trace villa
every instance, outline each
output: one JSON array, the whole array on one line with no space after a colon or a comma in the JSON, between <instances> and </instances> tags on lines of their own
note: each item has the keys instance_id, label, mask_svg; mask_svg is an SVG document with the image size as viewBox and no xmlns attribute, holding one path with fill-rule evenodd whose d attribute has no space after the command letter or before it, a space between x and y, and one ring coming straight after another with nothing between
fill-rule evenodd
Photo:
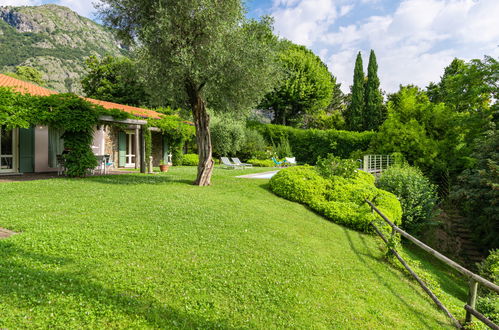
<instances>
[{"instance_id":1,"label":"villa","mask_svg":"<svg viewBox=\"0 0 499 330\"><path fill-rule=\"evenodd\" d=\"M94 128L94 135L92 147L93 153L97 156L108 155L113 168L139 168L145 172L145 147L143 131L148 119L155 119L160 118L161 114L151 110L87 98L85 100L108 109L117 109L131 114L141 119L115 120L111 117L100 117L101 124ZM57 156L64 151L64 142L61 138L63 131L42 125L37 125L28 129L22 128L7 130L0 126L0 174L13 174L54 172L58 171ZM0 87L8 87L22 93L28 93L34 96L47 96L59 93L43 87L0 74ZM159 132L152 131L152 150L153 162L156 166L161 160L167 160L168 148L165 137Z\"/></svg>"}]
</instances>

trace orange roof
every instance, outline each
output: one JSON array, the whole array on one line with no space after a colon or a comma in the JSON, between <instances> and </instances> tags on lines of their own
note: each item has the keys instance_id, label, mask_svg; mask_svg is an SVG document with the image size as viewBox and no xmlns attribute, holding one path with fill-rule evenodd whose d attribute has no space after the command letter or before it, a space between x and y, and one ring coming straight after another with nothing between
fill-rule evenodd
<instances>
[{"instance_id":1,"label":"orange roof","mask_svg":"<svg viewBox=\"0 0 499 330\"><path fill-rule=\"evenodd\" d=\"M35 84L27 82L2 74L0 74L0 87L12 87L16 91L22 93L30 94L36 96L47 96L55 94L58 94L58 92L50 90L46 88L41 87ZM99 105L107 109L118 109L126 112L136 116L147 118L160 118L161 114L157 112L151 110L104 101L97 100L89 98L84 98L88 101L94 104Z\"/></svg>"},{"instance_id":2,"label":"orange roof","mask_svg":"<svg viewBox=\"0 0 499 330\"><path fill-rule=\"evenodd\" d=\"M26 82L0 73L0 87L12 87L16 91L22 93L29 94L37 96L48 96L54 94L59 94L56 92L39 86L32 83Z\"/></svg>"},{"instance_id":3,"label":"orange roof","mask_svg":"<svg viewBox=\"0 0 499 330\"><path fill-rule=\"evenodd\" d=\"M84 99L94 104L99 105L107 109L118 109L136 116L147 118L159 119L161 114L157 112L150 110L142 108L134 107L115 103L104 101L88 98Z\"/></svg>"}]
</instances>

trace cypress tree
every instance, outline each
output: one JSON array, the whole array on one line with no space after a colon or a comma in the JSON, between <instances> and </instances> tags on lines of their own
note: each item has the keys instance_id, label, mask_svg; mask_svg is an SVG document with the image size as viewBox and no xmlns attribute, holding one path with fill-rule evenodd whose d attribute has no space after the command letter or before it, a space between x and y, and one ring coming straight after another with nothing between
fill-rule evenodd
<instances>
[{"instance_id":1,"label":"cypress tree","mask_svg":"<svg viewBox=\"0 0 499 330\"><path fill-rule=\"evenodd\" d=\"M362 116L363 122L363 130L377 130L384 120L383 99L380 89L379 90L380 82L377 73L378 67L375 54L373 50L371 50L368 64L367 81L365 88L364 112Z\"/></svg>"},{"instance_id":2,"label":"cypress tree","mask_svg":"<svg viewBox=\"0 0 499 330\"><path fill-rule=\"evenodd\" d=\"M346 125L348 130L357 131L361 131L363 127L362 117L364 105L364 90L365 78L363 70L363 66L361 52L359 52L356 59L354 71L353 84L351 88L351 101L346 111L345 115L345 119Z\"/></svg>"}]
</instances>

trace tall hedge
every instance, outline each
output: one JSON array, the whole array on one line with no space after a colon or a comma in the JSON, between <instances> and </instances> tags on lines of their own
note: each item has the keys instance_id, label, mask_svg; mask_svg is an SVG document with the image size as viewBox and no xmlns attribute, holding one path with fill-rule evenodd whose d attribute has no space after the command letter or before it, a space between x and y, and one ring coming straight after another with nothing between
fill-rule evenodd
<instances>
[{"instance_id":1,"label":"tall hedge","mask_svg":"<svg viewBox=\"0 0 499 330\"><path fill-rule=\"evenodd\" d=\"M301 163L315 164L319 157L325 157L331 153L341 158L349 158L352 153L359 150L366 150L375 134L372 132L358 132L334 130L299 129L286 126L267 124L269 125L258 124L254 124L255 128L263 135L269 145L273 142L277 143L283 137L287 137L290 143L293 155Z\"/></svg>"}]
</instances>

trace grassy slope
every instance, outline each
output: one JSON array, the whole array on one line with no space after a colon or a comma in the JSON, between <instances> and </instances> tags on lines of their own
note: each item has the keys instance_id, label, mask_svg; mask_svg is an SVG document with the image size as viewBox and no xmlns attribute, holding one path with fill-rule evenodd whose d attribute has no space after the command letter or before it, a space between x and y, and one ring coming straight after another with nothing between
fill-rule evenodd
<instances>
[{"instance_id":1,"label":"grassy slope","mask_svg":"<svg viewBox=\"0 0 499 330\"><path fill-rule=\"evenodd\" d=\"M129 175L72 180L61 179L33 182L0 183L0 226L23 232L0 242L0 328L39 327L87 328L108 327L176 327L227 328L237 327L266 328L284 327L315 328L345 327L356 328L435 328L449 325L447 320L412 282L382 260L383 252L377 239L328 222L300 205L276 197L265 188L267 180L236 179L232 176L243 171L215 170L213 187L201 188L188 184L194 179L194 168L172 168L168 174L153 176Z\"/></svg>"}]
</instances>

